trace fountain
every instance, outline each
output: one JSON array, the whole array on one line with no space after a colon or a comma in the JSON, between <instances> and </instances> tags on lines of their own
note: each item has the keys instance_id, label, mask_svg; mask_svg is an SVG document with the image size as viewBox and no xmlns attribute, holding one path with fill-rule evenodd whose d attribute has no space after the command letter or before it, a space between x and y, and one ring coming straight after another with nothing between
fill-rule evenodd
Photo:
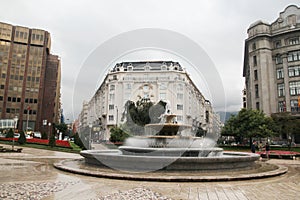
<instances>
[{"instance_id":1,"label":"fountain","mask_svg":"<svg viewBox=\"0 0 300 200\"><path fill-rule=\"evenodd\" d=\"M215 142L211 139L200 137L195 137L191 135L191 131L187 131L192 127L189 125L181 124L177 123L175 119L176 115L168 113L162 114L161 123L155 124L149 124L145 126L146 135L128 138L124 145L119 147L117 150L89 150L81 151L80 153L85 159L86 163L118 170L136 172L146 172L163 170L168 171L202 171L221 170L244 169L254 168L255 162L259 159L259 155L250 153L234 152L223 152L222 148L215 147Z\"/></svg>"}]
</instances>

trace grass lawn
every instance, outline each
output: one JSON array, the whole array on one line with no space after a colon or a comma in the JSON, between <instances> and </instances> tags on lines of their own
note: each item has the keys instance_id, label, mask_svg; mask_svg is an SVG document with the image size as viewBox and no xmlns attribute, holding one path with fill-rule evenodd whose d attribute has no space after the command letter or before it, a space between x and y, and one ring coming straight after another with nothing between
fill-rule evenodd
<instances>
[{"instance_id":1,"label":"grass lawn","mask_svg":"<svg viewBox=\"0 0 300 200\"><path fill-rule=\"evenodd\" d=\"M16 146L16 148L28 147L33 148L49 150L56 151L66 152L73 153L78 153L82 150L77 145L72 142L70 142L70 144L72 148L56 147L51 147L47 145L39 144L35 144L29 143L31 144L25 143L27 144L20 145L16 142L14 142L14 146ZM12 145L12 142L8 141L0 141L0 144L3 144Z\"/></svg>"}]
</instances>

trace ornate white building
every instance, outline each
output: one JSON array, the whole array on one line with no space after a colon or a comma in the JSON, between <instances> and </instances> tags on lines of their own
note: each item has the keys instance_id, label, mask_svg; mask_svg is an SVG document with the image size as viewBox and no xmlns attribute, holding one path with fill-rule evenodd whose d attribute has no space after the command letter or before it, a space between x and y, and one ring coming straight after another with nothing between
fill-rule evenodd
<instances>
[{"instance_id":1,"label":"ornate white building","mask_svg":"<svg viewBox=\"0 0 300 200\"><path fill-rule=\"evenodd\" d=\"M178 62L166 61L152 61L146 62L142 62L124 62L116 64L112 70L108 73L99 88L89 102L84 104L83 109L79 117L80 123L79 130L84 130L84 127L90 125L101 126L101 132L99 135L99 140L108 140L110 135L109 129L117 124L122 123L122 114L125 109L125 103L129 100L136 102L138 100L143 98L150 99L154 104L162 100L169 102L171 113L176 114L178 123L188 124L196 127L200 126L210 134L220 133L220 118L213 111L211 104L202 94L191 79L187 73Z\"/></svg>"}]
</instances>

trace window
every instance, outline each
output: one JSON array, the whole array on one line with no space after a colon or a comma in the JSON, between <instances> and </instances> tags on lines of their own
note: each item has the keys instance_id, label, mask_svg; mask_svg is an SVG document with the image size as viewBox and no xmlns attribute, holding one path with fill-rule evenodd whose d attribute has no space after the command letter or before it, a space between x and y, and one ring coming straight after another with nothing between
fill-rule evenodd
<instances>
[{"instance_id":1,"label":"window","mask_svg":"<svg viewBox=\"0 0 300 200\"><path fill-rule=\"evenodd\" d=\"M295 82L290 82L289 85L290 91L290 95L299 95L300 93L300 81L293 81Z\"/></svg>"},{"instance_id":2,"label":"window","mask_svg":"<svg viewBox=\"0 0 300 200\"><path fill-rule=\"evenodd\" d=\"M114 120L114 116L113 115L109 115L109 121L113 121Z\"/></svg>"},{"instance_id":3,"label":"window","mask_svg":"<svg viewBox=\"0 0 300 200\"><path fill-rule=\"evenodd\" d=\"M276 55L275 58L275 63L278 64L282 64L282 59L280 55Z\"/></svg>"},{"instance_id":4,"label":"window","mask_svg":"<svg viewBox=\"0 0 300 200\"><path fill-rule=\"evenodd\" d=\"M253 65L256 66L257 66L257 57L255 56L253 56Z\"/></svg>"},{"instance_id":5,"label":"window","mask_svg":"<svg viewBox=\"0 0 300 200\"><path fill-rule=\"evenodd\" d=\"M179 100L183 100L183 93L177 93L177 99Z\"/></svg>"},{"instance_id":6,"label":"window","mask_svg":"<svg viewBox=\"0 0 300 200\"><path fill-rule=\"evenodd\" d=\"M259 110L260 110L260 103L258 102L256 102L256 109Z\"/></svg>"},{"instance_id":7,"label":"window","mask_svg":"<svg viewBox=\"0 0 300 200\"><path fill-rule=\"evenodd\" d=\"M256 84L255 87L255 97L258 98L259 98L259 91L258 84Z\"/></svg>"},{"instance_id":8,"label":"window","mask_svg":"<svg viewBox=\"0 0 300 200\"><path fill-rule=\"evenodd\" d=\"M299 38L291 38L293 39L289 39L289 45L294 45L299 44Z\"/></svg>"},{"instance_id":9,"label":"window","mask_svg":"<svg viewBox=\"0 0 300 200\"><path fill-rule=\"evenodd\" d=\"M177 90L182 91L183 89L183 84L178 84L177 86Z\"/></svg>"},{"instance_id":10,"label":"window","mask_svg":"<svg viewBox=\"0 0 300 200\"><path fill-rule=\"evenodd\" d=\"M278 69L276 70L277 72L277 79L281 79L284 78L283 68Z\"/></svg>"},{"instance_id":11,"label":"window","mask_svg":"<svg viewBox=\"0 0 300 200\"><path fill-rule=\"evenodd\" d=\"M110 85L110 91L114 91L115 89L115 85Z\"/></svg>"},{"instance_id":12,"label":"window","mask_svg":"<svg viewBox=\"0 0 300 200\"><path fill-rule=\"evenodd\" d=\"M300 66L293 66L291 67L288 68L289 77L300 76Z\"/></svg>"},{"instance_id":13,"label":"window","mask_svg":"<svg viewBox=\"0 0 300 200\"><path fill-rule=\"evenodd\" d=\"M279 84L277 85L278 91L278 96L280 97L285 96L284 84Z\"/></svg>"},{"instance_id":14,"label":"window","mask_svg":"<svg viewBox=\"0 0 300 200\"><path fill-rule=\"evenodd\" d=\"M126 84L126 89L131 89L132 87L133 86L129 83Z\"/></svg>"},{"instance_id":15,"label":"window","mask_svg":"<svg viewBox=\"0 0 300 200\"><path fill-rule=\"evenodd\" d=\"M280 48L281 46L281 41L275 41L274 46L276 48Z\"/></svg>"},{"instance_id":16,"label":"window","mask_svg":"<svg viewBox=\"0 0 300 200\"><path fill-rule=\"evenodd\" d=\"M110 104L109 106L109 110L114 110L114 104Z\"/></svg>"},{"instance_id":17,"label":"window","mask_svg":"<svg viewBox=\"0 0 300 200\"><path fill-rule=\"evenodd\" d=\"M256 50L256 44L255 41L252 45L252 50Z\"/></svg>"},{"instance_id":18,"label":"window","mask_svg":"<svg viewBox=\"0 0 300 200\"><path fill-rule=\"evenodd\" d=\"M257 70L254 70L254 79L257 80L258 80L258 74Z\"/></svg>"},{"instance_id":19,"label":"window","mask_svg":"<svg viewBox=\"0 0 300 200\"><path fill-rule=\"evenodd\" d=\"M110 101L114 101L115 97L115 95L113 94L109 94L109 99Z\"/></svg>"},{"instance_id":20,"label":"window","mask_svg":"<svg viewBox=\"0 0 300 200\"><path fill-rule=\"evenodd\" d=\"M159 89L164 90L168 89L167 88L167 84L166 83L162 83L159 85Z\"/></svg>"},{"instance_id":21,"label":"window","mask_svg":"<svg viewBox=\"0 0 300 200\"><path fill-rule=\"evenodd\" d=\"M178 121L182 122L183 120L183 116L182 115L178 115L176 116L177 120Z\"/></svg>"},{"instance_id":22,"label":"window","mask_svg":"<svg viewBox=\"0 0 300 200\"><path fill-rule=\"evenodd\" d=\"M177 104L177 110L183 110L183 105L181 104Z\"/></svg>"},{"instance_id":23,"label":"window","mask_svg":"<svg viewBox=\"0 0 300 200\"><path fill-rule=\"evenodd\" d=\"M298 104L298 100L292 100L290 101L291 105L291 112L298 112L299 110Z\"/></svg>"},{"instance_id":24,"label":"window","mask_svg":"<svg viewBox=\"0 0 300 200\"><path fill-rule=\"evenodd\" d=\"M300 60L300 51L291 51L293 52L289 52L288 55L288 62L291 62Z\"/></svg>"},{"instance_id":25,"label":"window","mask_svg":"<svg viewBox=\"0 0 300 200\"><path fill-rule=\"evenodd\" d=\"M165 100L166 98L166 93L160 93L159 96L160 101L161 100Z\"/></svg>"},{"instance_id":26,"label":"window","mask_svg":"<svg viewBox=\"0 0 300 200\"><path fill-rule=\"evenodd\" d=\"M0 96L0 101L3 101L3 96Z\"/></svg>"}]
</instances>

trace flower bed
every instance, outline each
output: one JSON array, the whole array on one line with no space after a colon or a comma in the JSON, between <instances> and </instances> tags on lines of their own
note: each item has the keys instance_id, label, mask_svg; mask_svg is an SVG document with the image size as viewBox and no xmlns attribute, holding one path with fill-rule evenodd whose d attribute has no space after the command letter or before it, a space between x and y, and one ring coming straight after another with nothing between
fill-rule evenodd
<instances>
[{"instance_id":1,"label":"flower bed","mask_svg":"<svg viewBox=\"0 0 300 200\"><path fill-rule=\"evenodd\" d=\"M26 138L26 143L30 143L37 144L48 145L50 140L46 139L30 138ZM56 146L62 147L71 148L69 141L61 140L56 140ZM0 137L0 140L7 141L12 141L12 138L10 138ZM17 142L18 140L18 138L14 138L14 141Z\"/></svg>"}]
</instances>

